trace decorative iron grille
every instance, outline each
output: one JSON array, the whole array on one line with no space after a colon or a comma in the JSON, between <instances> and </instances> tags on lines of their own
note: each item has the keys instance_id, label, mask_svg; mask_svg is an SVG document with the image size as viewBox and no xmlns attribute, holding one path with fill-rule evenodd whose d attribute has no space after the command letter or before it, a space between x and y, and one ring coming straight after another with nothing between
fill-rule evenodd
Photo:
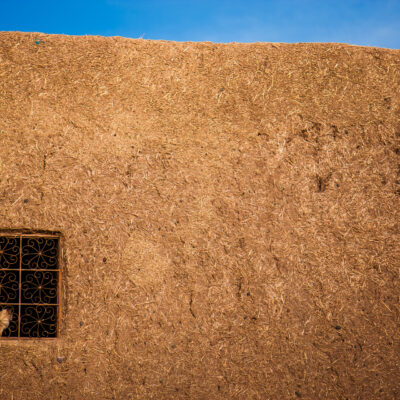
<instances>
[{"instance_id":1,"label":"decorative iron grille","mask_svg":"<svg viewBox=\"0 0 400 400\"><path fill-rule=\"evenodd\" d=\"M2 333L1 338L54 338L58 337L59 321L59 316L61 272L59 265L59 236L51 235L37 235L25 234L0 236L0 310L7 309L13 314L8 327Z\"/></svg>"}]
</instances>

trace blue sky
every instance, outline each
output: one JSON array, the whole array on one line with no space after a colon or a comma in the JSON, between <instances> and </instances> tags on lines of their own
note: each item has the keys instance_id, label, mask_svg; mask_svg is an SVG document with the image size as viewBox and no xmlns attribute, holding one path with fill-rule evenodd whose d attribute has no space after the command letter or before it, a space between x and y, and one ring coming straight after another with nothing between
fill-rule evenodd
<instances>
[{"instance_id":1,"label":"blue sky","mask_svg":"<svg viewBox=\"0 0 400 400\"><path fill-rule=\"evenodd\" d=\"M41 0L0 0L0 30L84 35L122 36L131 38L158 39L181 41L244 42L338 42L361 45L400 49L400 0L275 0L141 0Z\"/></svg>"}]
</instances>

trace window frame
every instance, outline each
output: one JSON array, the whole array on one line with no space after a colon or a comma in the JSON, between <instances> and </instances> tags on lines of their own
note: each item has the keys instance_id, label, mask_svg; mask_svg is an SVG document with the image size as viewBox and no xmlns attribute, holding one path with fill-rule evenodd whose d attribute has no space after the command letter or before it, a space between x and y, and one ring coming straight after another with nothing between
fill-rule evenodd
<instances>
[{"instance_id":1,"label":"window frame","mask_svg":"<svg viewBox=\"0 0 400 400\"><path fill-rule=\"evenodd\" d=\"M60 339L62 315L63 291L62 293L63 283L62 275L63 269L62 261L63 259L63 251L62 249L63 237L60 232L46 231L18 230L0 230L0 237L13 238L18 238L20 242L19 267L18 269L9 269L0 267L0 271L19 271L20 276L18 284L18 290L19 294L17 303L10 303L13 307L17 307L19 309L18 318L18 336L9 337L5 336L0 336L0 342L19 341L52 341ZM50 304L44 303L44 305L55 306L57 315L56 318L56 331L54 337L44 337L36 336L32 337L26 336L20 336L21 313L20 311L23 304L21 297L22 271L30 270L21 268L22 260L22 238L31 238L56 239L58 240L57 251L57 257L56 268L50 269L58 272L58 277L56 298L57 300L55 304ZM7 303L0 303L1 308L7 308ZM33 267L31 271L36 271Z\"/></svg>"}]
</instances>

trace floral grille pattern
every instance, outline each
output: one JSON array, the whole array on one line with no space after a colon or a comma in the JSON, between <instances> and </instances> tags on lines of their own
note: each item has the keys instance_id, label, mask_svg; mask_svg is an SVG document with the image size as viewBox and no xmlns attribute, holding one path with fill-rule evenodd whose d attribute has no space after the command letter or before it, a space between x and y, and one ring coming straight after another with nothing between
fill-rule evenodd
<instances>
[{"instance_id":1,"label":"floral grille pattern","mask_svg":"<svg viewBox=\"0 0 400 400\"><path fill-rule=\"evenodd\" d=\"M60 279L59 258L59 240L58 236L45 235L41 236L25 235L0 236L0 310L6 308L10 310L13 316L8 328L3 331L2 338L54 338L58 336L59 294Z\"/></svg>"}]
</instances>

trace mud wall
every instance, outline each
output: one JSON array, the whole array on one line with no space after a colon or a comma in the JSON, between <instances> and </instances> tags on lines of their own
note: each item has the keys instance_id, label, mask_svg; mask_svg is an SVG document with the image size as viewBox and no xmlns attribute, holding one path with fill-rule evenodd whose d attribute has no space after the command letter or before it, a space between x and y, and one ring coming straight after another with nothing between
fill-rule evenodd
<instances>
[{"instance_id":1,"label":"mud wall","mask_svg":"<svg viewBox=\"0 0 400 400\"><path fill-rule=\"evenodd\" d=\"M56 341L0 341L0 398L5 399L355 399L392 399L400 397L399 267L400 253L400 51L332 44L237 44L179 43L118 38L80 37L2 32L0 36L0 228L61 231L63 238L63 301L61 335Z\"/></svg>"}]
</instances>

